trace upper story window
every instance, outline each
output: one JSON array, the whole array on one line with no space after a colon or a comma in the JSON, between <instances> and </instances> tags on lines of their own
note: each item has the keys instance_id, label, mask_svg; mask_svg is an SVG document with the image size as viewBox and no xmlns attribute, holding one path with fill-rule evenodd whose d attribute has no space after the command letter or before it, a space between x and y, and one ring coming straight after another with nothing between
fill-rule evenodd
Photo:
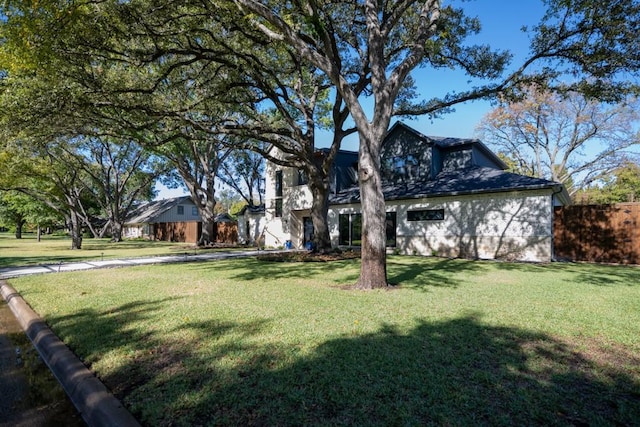
<instances>
[{"instance_id":1,"label":"upper story window","mask_svg":"<svg viewBox=\"0 0 640 427\"><path fill-rule=\"evenodd\" d=\"M276 195L275 204L275 217L282 217L283 211L283 174L282 170L277 170L275 174L275 197Z\"/></svg>"},{"instance_id":2,"label":"upper story window","mask_svg":"<svg viewBox=\"0 0 640 427\"><path fill-rule=\"evenodd\" d=\"M275 196L278 197L282 197L283 193L283 171L281 170L277 170L275 174Z\"/></svg>"},{"instance_id":3,"label":"upper story window","mask_svg":"<svg viewBox=\"0 0 640 427\"><path fill-rule=\"evenodd\" d=\"M388 180L394 182L406 182L418 179L420 175L420 164L417 156L413 154L406 154L408 155L390 157L384 160L382 165L383 173L383 177Z\"/></svg>"},{"instance_id":4,"label":"upper story window","mask_svg":"<svg viewBox=\"0 0 640 427\"><path fill-rule=\"evenodd\" d=\"M177 214L180 215L184 215L184 207L185 206L179 205L177 207Z\"/></svg>"},{"instance_id":5,"label":"upper story window","mask_svg":"<svg viewBox=\"0 0 640 427\"><path fill-rule=\"evenodd\" d=\"M305 171L301 169L298 169L297 174L297 185L305 185L309 183L308 177Z\"/></svg>"},{"instance_id":6,"label":"upper story window","mask_svg":"<svg viewBox=\"0 0 640 427\"><path fill-rule=\"evenodd\" d=\"M192 216L198 216L198 210L196 206L193 206L192 209L192 213L191 211Z\"/></svg>"}]
</instances>

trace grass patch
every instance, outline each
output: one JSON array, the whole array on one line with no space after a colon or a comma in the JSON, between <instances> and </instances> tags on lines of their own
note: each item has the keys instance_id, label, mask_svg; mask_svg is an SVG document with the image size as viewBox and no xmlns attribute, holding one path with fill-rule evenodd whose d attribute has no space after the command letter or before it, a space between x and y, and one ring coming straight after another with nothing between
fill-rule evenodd
<instances>
[{"instance_id":1,"label":"grass patch","mask_svg":"<svg viewBox=\"0 0 640 427\"><path fill-rule=\"evenodd\" d=\"M35 235L24 233L22 239L15 239L15 235L8 233L0 233L0 268L6 267L51 264L62 262L68 262L153 256L175 255L200 253L217 249L209 249L196 248L193 244L144 240L140 239L130 240L115 243L105 239L84 238L82 244L82 250L70 250L71 242L70 237L57 235L43 235L39 243Z\"/></svg>"},{"instance_id":2,"label":"grass patch","mask_svg":"<svg viewBox=\"0 0 640 427\"><path fill-rule=\"evenodd\" d=\"M568 425L635 424L640 417L640 268L567 264L536 265L465 261L415 257L389 257L389 280L402 284L393 290L357 291L344 289L358 278L359 260L346 260L327 263L278 263L249 259L187 264L148 266L24 277L10 281L32 306L145 425L466 425L470 424L511 425L547 424Z\"/></svg>"}]
</instances>

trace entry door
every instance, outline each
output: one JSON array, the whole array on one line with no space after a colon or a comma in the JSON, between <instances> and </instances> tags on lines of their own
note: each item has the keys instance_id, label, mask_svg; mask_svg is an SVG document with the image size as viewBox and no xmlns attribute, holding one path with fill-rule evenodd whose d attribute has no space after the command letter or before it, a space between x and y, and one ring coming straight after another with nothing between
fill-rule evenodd
<instances>
[{"instance_id":1,"label":"entry door","mask_svg":"<svg viewBox=\"0 0 640 427\"><path fill-rule=\"evenodd\" d=\"M303 240L304 244L313 240L314 229L313 224L311 217L303 217Z\"/></svg>"}]
</instances>

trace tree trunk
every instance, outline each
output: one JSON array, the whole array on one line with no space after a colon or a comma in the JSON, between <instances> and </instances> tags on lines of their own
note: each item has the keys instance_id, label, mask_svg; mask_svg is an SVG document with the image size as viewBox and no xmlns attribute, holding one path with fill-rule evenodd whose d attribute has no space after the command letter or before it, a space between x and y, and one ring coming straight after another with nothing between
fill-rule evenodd
<instances>
[{"instance_id":1,"label":"tree trunk","mask_svg":"<svg viewBox=\"0 0 640 427\"><path fill-rule=\"evenodd\" d=\"M121 242L122 240L122 232L123 228L122 223L115 221L111 220L111 228L112 236L111 241L114 242Z\"/></svg>"},{"instance_id":2,"label":"tree trunk","mask_svg":"<svg viewBox=\"0 0 640 427\"><path fill-rule=\"evenodd\" d=\"M313 238L314 250L321 253L327 253L332 249L328 223L329 193L329 186L328 179L318 178L312 177L309 182L309 187L312 194L312 204L310 213L314 229L314 234Z\"/></svg>"},{"instance_id":3,"label":"tree trunk","mask_svg":"<svg viewBox=\"0 0 640 427\"><path fill-rule=\"evenodd\" d=\"M208 196L206 202L202 205L198 206L202 220L202 232L198 241L197 245L201 247L211 245L216 241L216 235L215 212L214 210L216 201Z\"/></svg>"},{"instance_id":4,"label":"tree trunk","mask_svg":"<svg viewBox=\"0 0 640 427\"><path fill-rule=\"evenodd\" d=\"M16 219L16 223L15 238L17 239L21 239L22 237L22 232L25 221L21 216L20 218Z\"/></svg>"},{"instance_id":5,"label":"tree trunk","mask_svg":"<svg viewBox=\"0 0 640 427\"><path fill-rule=\"evenodd\" d=\"M357 287L361 289L367 289L382 288L387 286L386 258L386 222L385 203L381 185L379 144L369 139L361 133L360 137L361 141L360 145L358 170L362 215L361 271Z\"/></svg>"},{"instance_id":6,"label":"tree trunk","mask_svg":"<svg viewBox=\"0 0 640 427\"><path fill-rule=\"evenodd\" d=\"M79 216L76 212L70 212L70 220L69 224L72 243L71 244L71 250L81 249L82 243L82 222Z\"/></svg>"}]
</instances>

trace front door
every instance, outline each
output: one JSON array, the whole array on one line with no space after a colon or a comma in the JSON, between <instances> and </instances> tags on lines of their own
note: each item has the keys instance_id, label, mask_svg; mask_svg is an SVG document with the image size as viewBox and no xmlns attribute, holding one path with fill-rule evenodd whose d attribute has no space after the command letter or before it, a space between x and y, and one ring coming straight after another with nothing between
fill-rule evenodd
<instances>
[{"instance_id":1,"label":"front door","mask_svg":"<svg viewBox=\"0 0 640 427\"><path fill-rule=\"evenodd\" d=\"M313 223L311 217L303 217L303 242L306 248L308 242L312 242L313 240L314 230Z\"/></svg>"}]
</instances>

